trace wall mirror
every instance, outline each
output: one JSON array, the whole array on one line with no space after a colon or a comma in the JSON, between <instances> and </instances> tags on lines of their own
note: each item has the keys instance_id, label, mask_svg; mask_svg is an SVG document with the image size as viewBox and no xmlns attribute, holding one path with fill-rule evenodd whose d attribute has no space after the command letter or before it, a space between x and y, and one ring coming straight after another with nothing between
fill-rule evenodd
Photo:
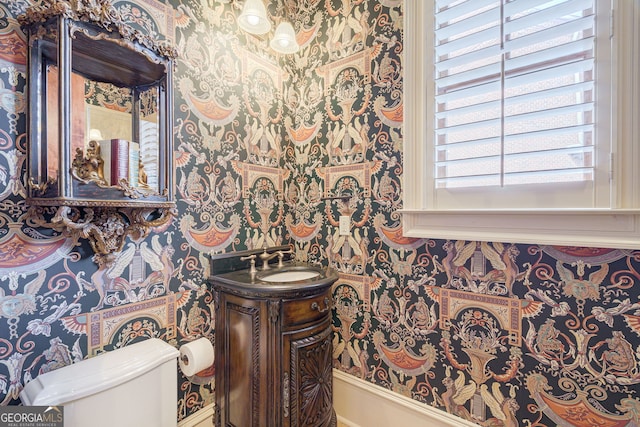
<instances>
[{"instance_id":1,"label":"wall mirror","mask_svg":"<svg viewBox=\"0 0 640 427\"><path fill-rule=\"evenodd\" d=\"M28 38L29 95L27 161L27 203L36 207L58 207L51 226L65 229L84 238L88 222L102 230L102 236L90 240L95 252L106 254L121 249L126 236L140 237L146 235L150 227L167 221L175 212L173 183L172 80L176 50L168 43L151 39L125 23L109 0L45 0L30 8L19 19ZM109 233L107 221L98 217L118 220L125 232L115 240ZM42 218L41 211L36 209L33 217Z\"/></svg>"},{"instance_id":2,"label":"wall mirror","mask_svg":"<svg viewBox=\"0 0 640 427\"><path fill-rule=\"evenodd\" d=\"M76 197L86 194L78 183L93 183L99 187L119 186L121 191L127 188L138 191L141 197L160 194L164 190L158 185L160 132L158 117L158 94L154 87L142 93L138 117L133 115L131 90L126 87L119 87L109 83L90 80L73 71L71 78L71 129L70 138L72 175L78 182L71 188ZM46 132L47 150L38 161L46 165L46 173L31 181L56 183L59 170L60 147L57 121L59 101L57 88L58 74L56 66L48 65L45 70L47 74L46 105L47 128ZM100 164L92 169L88 154L96 147L100 149ZM44 188L42 194L54 197L59 194L57 186L51 185Z\"/></svg>"}]
</instances>

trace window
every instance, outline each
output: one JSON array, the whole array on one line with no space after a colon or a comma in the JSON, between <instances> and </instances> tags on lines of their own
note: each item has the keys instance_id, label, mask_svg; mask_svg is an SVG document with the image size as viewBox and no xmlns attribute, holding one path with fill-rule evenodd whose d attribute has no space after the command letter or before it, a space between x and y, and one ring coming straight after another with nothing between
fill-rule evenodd
<instances>
[{"instance_id":1,"label":"window","mask_svg":"<svg viewBox=\"0 0 640 427\"><path fill-rule=\"evenodd\" d=\"M526 1L470 1L444 6L435 12L434 66L434 114L434 187L439 206L457 207L461 201L475 207L511 207L516 196L519 206L539 207L540 201L530 196L544 191L547 195L544 201L554 207L593 207L593 195L598 179L609 180L608 146L595 143L595 99L599 98L598 109L609 110L608 98L597 93L606 93L607 76L595 67L596 27L594 0L564 2ZM610 57L608 30L598 50L600 59ZM602 194L602 204L608 202L607 194ZM508 199L504 193L515 187ZM596 153L596 148L603 146L602 153ZM601 187L608 190L608 181ZM596 73L600 86L596 87Z\"/></svg>"},{"instance_id":2,"label":"window","mask_svg":"<svg viewBox=\"0 0 640 427\"><path fill-rule=\"evenodd\" d=\"M640 222L638 198L638 158L636 117L638 104L637 87L638 12L636 2L592 0L442 0L434 1L414 0L405 2L405 188L404 230L407 235L422 237L608 247L640 247Z\"/></svg>"}]
</instances>

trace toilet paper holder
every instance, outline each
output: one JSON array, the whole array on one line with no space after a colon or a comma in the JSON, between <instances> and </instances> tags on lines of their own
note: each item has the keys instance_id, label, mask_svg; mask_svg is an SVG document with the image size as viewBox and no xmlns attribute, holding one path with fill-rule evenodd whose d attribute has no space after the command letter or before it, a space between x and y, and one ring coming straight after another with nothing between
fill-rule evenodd
<instances>
[{"instance_id":1,"label":"toilet paper holder","mask_svg":"<svg viewBox=\"0 0 640 427\"><path fill-rule=\"evenodd\" d=\"M208 337L200 337L181 346L178 359L180 371L191 381L198 380L209 381L213 375L214 370L213 366L215 357L213 345Z\"/></svg>"}]
</instances>

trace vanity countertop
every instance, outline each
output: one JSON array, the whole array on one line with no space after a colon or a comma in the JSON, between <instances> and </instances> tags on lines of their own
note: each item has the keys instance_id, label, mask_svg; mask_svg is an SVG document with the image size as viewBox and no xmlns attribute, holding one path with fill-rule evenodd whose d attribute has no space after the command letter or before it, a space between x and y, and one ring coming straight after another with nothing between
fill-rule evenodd
<instances>
[{"instance_id":1,"label":"vanity countertop","mask_svg":"<svg viewBox=\"0 0 640 427\"><path fill-rule=\"evenodd\" d=\"M338 277L337 273L334 269L327 267L315 266L304 263L286 262L282 267L272 266L267 270L259 269L253 273L248 269L238 270L210 276L209 281L221 285L230 290L242 293L247 292L256 293L266 296L275 296L282 292L289 292L293 289L304 291L313 292L320 288L327 287L334 283ZM284 277L285 281L273 281L278 277ZM300 280L295 277L302 277ZM268 278L273 275L273 279ZM303 278L306 276L314 277Z\"/></svg>"}]
</instances>

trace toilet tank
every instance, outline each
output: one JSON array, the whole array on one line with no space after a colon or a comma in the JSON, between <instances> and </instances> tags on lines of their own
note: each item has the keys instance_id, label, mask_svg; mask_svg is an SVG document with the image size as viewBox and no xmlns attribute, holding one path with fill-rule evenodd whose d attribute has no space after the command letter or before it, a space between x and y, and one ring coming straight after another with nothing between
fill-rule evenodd
<instances>
[{"instance_id":1,"label":"toilet tank","mask_svg":"<svg viewBox=\"0 0 640 427\"><path fill-rule=\"evenodd\" d=\"M160 339L152 338L144 341L126 346L38 376L27 384L19 395L22 403L29 406L64 406L64 427L170 427L175 427L177 423L177 359L179 351Z\"/></svg>"}]
</instances>

